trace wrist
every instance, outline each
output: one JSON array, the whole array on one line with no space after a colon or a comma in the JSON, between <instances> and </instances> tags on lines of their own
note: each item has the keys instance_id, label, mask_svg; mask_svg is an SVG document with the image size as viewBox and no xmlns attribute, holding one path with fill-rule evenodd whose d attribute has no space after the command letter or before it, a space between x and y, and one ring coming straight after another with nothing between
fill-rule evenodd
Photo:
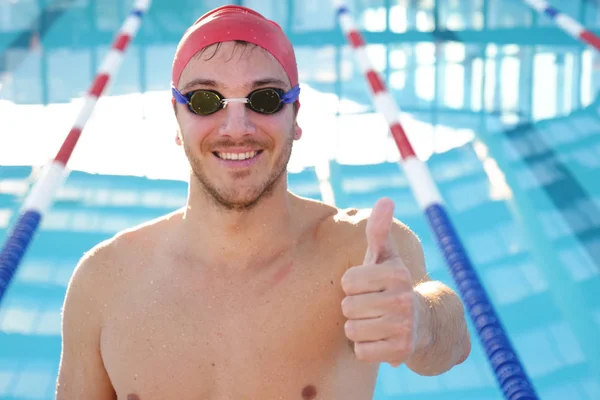
<instances>
[{"instance_id":1,"label":"wrist","mask_svg":"<svg viewBox=\"0 0 600 400\"><path fill-rule=\"evenodd\" d=\"M463 314L463 307L457 295L444 285L437 282L427 281L414 288L415 298L415 325L414 350L406 364L413 371L426 376L438 375L447 371L459 362L467 357L470 350L470 342L466 325Z\"/></svg>"},{"instance_id":2,"label":"wrist","mask_svg":"<svg viewBox=\"0 0 600 400\"><path fill-rule=\"evenodd\" d=\"M432 302L420 288L423 284L421 284L414 289L416 302L416 313L417 319L415 329L415 345L413 354L420 354L426 352L435 342L435 329L433 329L435 318L435 309L433 306Z\"/></svg>"}]
</instances>

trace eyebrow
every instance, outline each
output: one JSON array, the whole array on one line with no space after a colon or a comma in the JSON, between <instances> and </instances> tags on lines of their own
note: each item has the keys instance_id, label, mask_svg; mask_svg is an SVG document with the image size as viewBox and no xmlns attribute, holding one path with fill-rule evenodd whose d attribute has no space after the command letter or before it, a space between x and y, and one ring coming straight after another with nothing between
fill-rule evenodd
<instances>
[{"instance_id":1,"label":"eyebrow","mask_svg":"<svg viewBox=\"0 0 600 400\"><path fill-rule=\"evenodd\" d=\"M262 86L269 85L274 85L283 87L287 87L286 83L279 79L273 78L267 78L265 79L257 80L253 82L251 86L253 90L254 89Z\"/></svg>"},{"instance_id":2,"label":"eyebrow","mask_svg":"<svg viewBox=\"0 0 600 400\"><path fill-rule=\"evenodd\" d=\"M186 91L196 86L207 86L212 88L216 88L222 85L215 80L198 78L193 80L189 82L183 86L182 91ZM256 80L249 85L251 90L267 85L274 85L279 86L283 88L287 86L285 82L279 79L273 78L266 78L262 79Z\"/></svg>"}]
</instances>

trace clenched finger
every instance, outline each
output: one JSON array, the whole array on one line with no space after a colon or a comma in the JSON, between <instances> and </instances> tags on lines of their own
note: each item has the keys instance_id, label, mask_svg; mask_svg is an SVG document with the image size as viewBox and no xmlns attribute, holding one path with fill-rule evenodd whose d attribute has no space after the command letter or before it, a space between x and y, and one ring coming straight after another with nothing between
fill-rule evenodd
<instances>
[{"instance_id":1,"label":"clenched finger","mask_svg":"<svg viewBox=\"0 0 600 400\"><path fill-rule=\"evenodd\" d=\"M391 287L412 289L412 281L409 270L404 267L401 260L397 260L391 261L381 264L356 266L348 269L342 277L341 282L342 288L347 295L375 292L380 292Z\"/></svg>"},{"instance_id":2,"label":"clenched finger","mask_svg":"<svg viewBox=\"0 0 600 400\"><path fill-rule=\"evenodd\" d=\"M401 318L391 318L382 317L378 318L351 320L345 322L345 333L348 338L355 342L372 342L394 337L398 336L403 337L405 336L410 337L411 333L411 321L405 321Z\"/></svg>"},{"instance_id":3,"label":"clenched finger","mask_svg":"<svg viewBox=\"0 0 600 400\"><path fill-rule=\"evenodd\" d=\"M403 315L407 316L411 314L413 303L413 299L410 293L394 292L389 292L385 291L381 292L360 294L345 297L341 303L343 315L349 319L358 319L375 318L380 317L385 314L392 315Z\"/></svg>"},{"instance_id":4,"label":"clenched finger","mask_svg":"<svg viewBox=\"0 0 600 400\"><path fill-rule=\"evenodd\" d=\"M411 346L411 342L405 338L400 337L396 338L367 342L356 342L354 345L354 350L356 358L361 361L370 362L387 362L395 364L400 364L406 362L412 351Z\"/></svg>"}]
</instances>

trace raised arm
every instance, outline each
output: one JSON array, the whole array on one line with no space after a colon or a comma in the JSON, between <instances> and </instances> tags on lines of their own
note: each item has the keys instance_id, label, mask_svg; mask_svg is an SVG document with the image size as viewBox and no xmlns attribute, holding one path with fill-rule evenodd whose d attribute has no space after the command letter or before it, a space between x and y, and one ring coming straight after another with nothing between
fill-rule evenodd
<instances>
[{"instance_id":1,"label":"raised arm","mask_svg":"<svg viewBox=\"0 0 600 400\"><path fill-rule=\"evenodd\" d=\"M62 319L62 349L58 377L56 395L57 400L85 399L90 400L116 400L117 397L103 364L100 349L100 338L102 322L101 308L99 305L106 294L102 292L103 285L97 283L102 280L102 252L83 257L75 270L68 287L64 304Z\"/></svg>"},{"instance_id":2,"label":"raised arm","mask_svg":"<svg viewBox=\"0 0 600 400\"><path fill-rule=\"evenodd\" d=\"M439 375L468 358L471 346L461 300L450 288L438 281L431 281L427 274L422 246L414 233L406 226L393 218L394 205L390 199L381 199L369 214L357 213L359 238L351 246L356 250L353 267L349 268L342 278L342 287L346 295L342 302L342 311L348 319L345 326L346 337L354 342L355 355L359 360L371 362L387 362L394 366L405 364L416 373L423 375Z\"/></svg>"},{"instance_id":3,"label":"raised arm","mask_svg":"<svg viewBox=\"0 0 600 400\"><path fill-rule=\"evenodd\" d=\"M428 376L441 374L466 360L471 350L471 344L466 324L464 310L461 300L455 292L442 282L430 280L427 274L422 246L414 233L398 221L394 221L391 231L406 266L410 271L417 300L416 305L419 317L416 328L417 341L415 351L407 361L406 366L416 373Z\"/></svg>"}]
</instances>

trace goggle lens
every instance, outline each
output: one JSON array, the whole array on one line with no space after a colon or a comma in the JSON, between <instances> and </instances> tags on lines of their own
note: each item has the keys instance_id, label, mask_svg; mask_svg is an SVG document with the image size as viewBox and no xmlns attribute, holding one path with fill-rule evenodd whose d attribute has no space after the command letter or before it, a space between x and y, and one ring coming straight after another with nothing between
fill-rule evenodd
<instances>
[{"instance_id":1,"label":"goggle lens","mask_svg":"<svg viewBox=\"0 0 600 400\"><path fill-rule=\"evenodd\" d=\"M200 90L193 93L189 99L189 105L192 111L200 115L208 115L213 113L219 110L222 106L221 98L216 93L209 91Z\"/></svg>"},{"instance_id":2,"label":"goggle lens","mask_svg":"<svg viewBox=\"0 0 600 400\"><path fill-rule=\"evenodd\" d=\"M283 95L275 89L267 88L265 89L260 89L251 93L248 98L249 100L247 105L254 111L265 114L270 114L274 113L278 111L282 108L283 104L281 96Z\"/></svg>"}]
</instances>

